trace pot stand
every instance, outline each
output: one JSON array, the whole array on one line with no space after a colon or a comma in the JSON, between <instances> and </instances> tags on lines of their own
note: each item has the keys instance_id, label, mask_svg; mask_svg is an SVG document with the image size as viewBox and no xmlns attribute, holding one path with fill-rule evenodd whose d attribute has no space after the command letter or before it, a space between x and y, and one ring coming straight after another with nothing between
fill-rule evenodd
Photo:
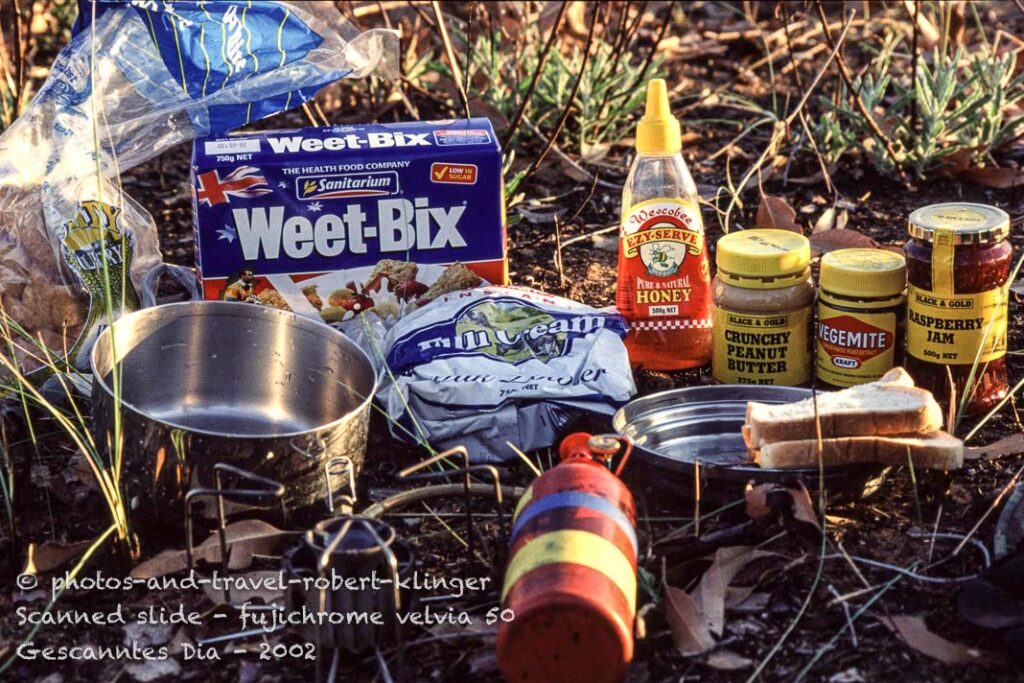
<instances>
[{"instance_id":1,"label":"pot stand","mask_svg":"<svg viewBox=\"0 0 1024 683\"><path fill-rule=\"evenodd\" d=\"M462 475L462 489L464 501L467 535L467 555L471 562L474 557L475 539L479 532L476 528L472 511L472 473L481 473L489 475L493 485L493 492L497 512L499 528L498 551L495 553L489 552L492 568L502 567L504 563L504 554L507 550L508 529L503 509L504 505L503 490L499 472L494 465L472 465L467 449L461 445L443 452L400 471L398 475L399 479L407 481L428 481L447 480L456 475ZM439 472L422 472L420 471L449 458L457 458L462 460L462 466L456 469ZM479 534L482 541L484 536ZM501 576L496 579L500 582Z\"/></svg>"}]
</instances>

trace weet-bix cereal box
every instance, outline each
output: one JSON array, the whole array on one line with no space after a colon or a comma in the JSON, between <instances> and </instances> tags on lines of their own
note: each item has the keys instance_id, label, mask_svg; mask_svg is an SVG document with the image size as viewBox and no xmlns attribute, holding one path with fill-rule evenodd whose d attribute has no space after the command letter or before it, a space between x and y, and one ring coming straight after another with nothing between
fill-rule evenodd
<instances>
[{"instance_id":1,"label":"weet-bix cereal box","mask_svg":"<svg viewBox=\"0 0 1024 683\"><path fill-rule=\"evenodd\" d=\"M498 285L507 282L501 151L493 130L485 117L454 121L353 125L266 132L196 139L193 152L192 173L196 258L205 298L256 302L311 314L342 307L357 313L363 300L371 306L384 276L389 290L405 300L426 290L447 272L447 279L479 278Z\"/></svg>"}]
</instances>

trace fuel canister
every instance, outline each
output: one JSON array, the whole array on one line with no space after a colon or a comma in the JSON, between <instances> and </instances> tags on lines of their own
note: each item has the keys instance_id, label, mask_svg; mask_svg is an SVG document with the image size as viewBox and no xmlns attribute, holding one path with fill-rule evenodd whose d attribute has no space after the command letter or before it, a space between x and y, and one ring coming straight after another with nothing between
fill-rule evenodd
<instances>
[{"instance_id":1,"label":"fuel canister","mask_svg":"<svg viewBox=\"0 0 1024 683\"><path fill-rule=\"evenodd\" d=\"M635 509L631 493L606 465L617 446L612 438L573 433L561 445L562 462L536 479L520 500L514 518L509 562L502 591L502 605L515 616L499 628L497 646L498 663L503 674L509 682L554 683L616 683L624 680L633 654L633 625L635 613L638 544L635 529Z\"/></svg>"}]
</instances>

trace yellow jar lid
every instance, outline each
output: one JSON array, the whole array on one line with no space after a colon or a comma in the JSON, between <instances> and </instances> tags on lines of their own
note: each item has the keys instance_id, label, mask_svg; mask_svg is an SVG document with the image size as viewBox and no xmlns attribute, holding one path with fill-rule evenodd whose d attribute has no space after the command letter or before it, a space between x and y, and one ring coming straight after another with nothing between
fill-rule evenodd
<instances>
[{"instance_id":1,"label":"yellow jar lid","mask_svg":"<svg viewBox=\"0 0 1024 683\"><path fill-rule=\"evenodd\" d=\"M716 261L719 277L733 285L749 288L780 288L794 285L806 279L811 255L808 238L794 232L776 229L750 229L730 233L717 240Z\"/></svg>"},{"instance_id":2,"label":"yellow jar lid","mask_svg":"<svg viewBox=\"0 0 1024 683\"><path fill-rule=\"evenodd\" d=\"M933 241L935 230L950 229L954 231L953 244L983 244L1000 241L1009 235L1010 227L1010 219L1008 214L1000 208L982 204L965 202L951 202L926 206L913 211L909 218L909 234L913 237L927 241Z\"/></svg>"},{"instance_id":3,"label":"yellow jar lid","mask_svg":"<svg viewBox=\"0 0 1024 683\"><path fill-rule=\"evenodd\" d=\"M821 289L839 295L858 298L878 298L898 296L904 292L907 283L906 260L901 254L880 249L853 248L834 251L826 254L821 259L819 279Z\"/></svg>"}]
</instances>

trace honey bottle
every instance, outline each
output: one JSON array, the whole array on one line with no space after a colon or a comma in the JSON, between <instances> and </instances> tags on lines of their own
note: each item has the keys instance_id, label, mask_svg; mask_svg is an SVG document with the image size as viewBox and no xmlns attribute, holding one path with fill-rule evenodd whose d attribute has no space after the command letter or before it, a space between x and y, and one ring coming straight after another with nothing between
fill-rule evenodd
<instances>
[{"instance_id":1,"label":"honey bottle","mask_svg":"<svg viewBox=\"0 0 1024 683\"><path fill-rule=\"evenodd\" d=\"M681 154L681 135L679 121L671 114L665 81L653 78L648 85L645 113L638 125L636 135L636 155L626 181L622 197L616 306L630 324L626 345L632 366L661 370L676 370L702 366L710 362L712 350L711 311L712 306L710 270L697 190Z\"/></svg>"}]
</instances>

